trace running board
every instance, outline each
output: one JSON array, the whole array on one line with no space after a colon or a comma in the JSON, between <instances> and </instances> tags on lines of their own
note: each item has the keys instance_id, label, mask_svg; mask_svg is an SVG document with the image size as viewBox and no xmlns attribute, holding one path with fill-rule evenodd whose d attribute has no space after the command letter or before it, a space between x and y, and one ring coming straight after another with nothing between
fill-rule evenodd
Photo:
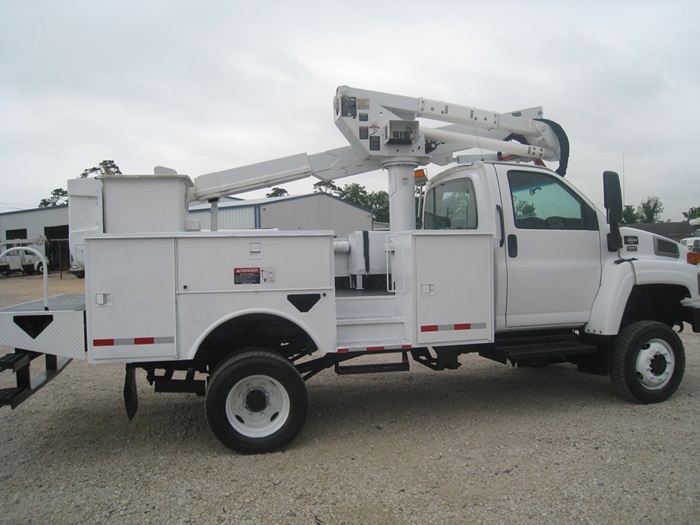
<instances>
[{"instance_id":1,"label":"running board","mask_svg":"<svg viewBox=\"0 0 700 525\"><path fill-rule=\"evenodd\" d=\"M574 355L587 354L595 353L598 350L596 346L575 341L557 341L555 342L513 345L505 346L500 346L479 352L480 355L503 363L509 361L514 363L520 360L546 358L563 358Z\"/></svg>"},{"instance_id":2,"label":"running board","mask_svg":"<svg viewBox=\"0 0 700 525\"><path fill-rule=\"evenodd\" d=\"M7 354L0 358L0 372L7 370L15 374L16 378L16 387L0 389L0 406L9 406L14 409L43 386L53 379L70 363L71 359L42 353L16 349L14 353ZM45 356L45 370L32 377L31 373L31 362L40 356Z\"/></svg>"},{"instance_id":3,"label":"running board","mask_svg":"<svg viewBox=\"0 0 700 525\"><path fill-rule=\"evenodd\" d=\"M407 353L408 352L402 352L402 358L401 362L396 363L374 363L355 365L342 365L338 362L335 363L335 372L339 375L364 374L369 373L399 372L408 371L410 368Z\"/></svg>"}]
</instances>

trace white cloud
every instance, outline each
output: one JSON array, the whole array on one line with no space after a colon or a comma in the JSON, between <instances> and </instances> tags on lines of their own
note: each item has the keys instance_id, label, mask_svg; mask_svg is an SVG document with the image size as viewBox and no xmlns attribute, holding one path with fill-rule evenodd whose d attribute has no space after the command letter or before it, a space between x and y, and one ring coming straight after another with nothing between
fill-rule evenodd
<instances>
[{"instance_id":1,"label":"white cloud","mask_svg":"<svg viewBox=\"0 0 700 525\"><path fill-rule=\"evenodd\" d=\"M0 202L31 206L73 176L104 159L114 159L124 172L147 173L158 163L195 175L305 151L314 153L346 144L332 122L331 101L337 84L440 99L502 111L538 105L545 107L545 116L563 124L572 142L571 178L596 201L599 194L603 169L621 169L624 154L627 202L634 204L649 195L658 195L664 203L666 218L680 219L680 212L700 204L692 186L697 174L690 160L696 134L693 125L700 116L700 36L694 26L700 10L695 2L519 2L425 1L336 3L317 1L280 2L166 1L32 0L0 3ZM383 174L358 179L372 190L386 187ZM290 191L310 191L312 181L287 186Z\"/></svg>"}]
</instances>

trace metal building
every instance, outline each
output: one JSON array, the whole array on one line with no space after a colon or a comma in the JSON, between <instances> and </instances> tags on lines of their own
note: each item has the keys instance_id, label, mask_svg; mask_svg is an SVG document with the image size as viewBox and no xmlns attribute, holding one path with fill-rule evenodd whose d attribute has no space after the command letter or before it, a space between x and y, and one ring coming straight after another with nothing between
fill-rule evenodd
<instances>
[{"instance_id":1,"label":"metal building","mask_svg":"<svg viewBox=\"0 0 700 525\"><path fill-rule=\"evenodd\" d=\"M336 237L347 237L351 231L373 230L373 221L371 212L325 193L314 193L300 196L290 196L252 200L222 199L219 203L219 229L234 229L277 228L281 230L334 230ZM199 220L201 229L206 230L210 229L209 205L199 205L190 208L189 218Z\"/></svg>"},{"instance_id":2,"label":"metal building","mask_svg":"<svg viewBox=\"0 0 700 525\"><path fill-rule=\"evenodd\" d=\"M68 236L69 232L68 222L68 205L56 206L9 212L0 214L0 241L4 243L18 239L39 240L43 243L33 247L41 252L48 258L50 267L68 269L69 263Z\"/></svg>"},{"instance_id":3,"label":"metal building","mask_svg":"<svg viewBox=\"0 0 700 525\"><path fill-rule=\"evenodd\" d=\"M316 193L307 195L249 200L222 198L219 204L219 229L240 229L277 228L283 230L333 230L338 237L346 237L351 231L373 230L372 216L369 211L324 193ZM47 256L51 269L69 268L68 225L68 205L0 213L0 242L22 239L44 239L46 243L35 247ZM190 209L189 218L198 219L202 230L210 229L210 205L193 205Z\"/></svg>"}]
</instances>

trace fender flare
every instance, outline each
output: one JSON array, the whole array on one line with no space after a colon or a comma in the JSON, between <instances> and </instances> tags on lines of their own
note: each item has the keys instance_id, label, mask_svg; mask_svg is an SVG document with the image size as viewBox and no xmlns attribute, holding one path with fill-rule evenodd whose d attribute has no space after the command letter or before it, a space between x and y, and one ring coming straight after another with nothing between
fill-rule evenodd
<instances>
[{"instance_id":1,"label":"fender flare","mask_svg":"<svg viewBox=\"0 0 700 525\"><path fill-rule=\"evenodd\" d=\"M617 335L629 297L636 282L636 278L634 270L630 263L618 264L610 263L604 269L600 287L593 304L589 321L584 328L586 333L598 335Z\"/></svg>"},{"instance_id":2,"label":"fender flare","mask_svg":"<svg viewBox=\"0 0 700 525\"><path fill-rule=\"evenodd\" d=\"M312 331L308 325L296 318L278 310L262 308L250 308L252 309L240 310L220 318L210 324L197 338L189 349L186 356L182 356L186 359L192 359L196 357L206 339L217 329L227 323L246 316L253 315L262 315L279 318L289 322L306 334L321 352L323 353L324 343L318 335Z\"/></svg>"},{"instance_id":3,"label":"fender flare","mask_svg":"<svg viewBox=\"0 0 700 525\"><path fill-rule=\"evenodd\" d=\"M598 335L617 335L631 294L635 286L656 285L664 285L684 288L692 296L691 291L694 287L696 277L688 273L678 271L678 262L671 259L667 261L649 259L627 260L618 259L607 264L603 271L600 288L592 307L589 321L585 326L585 332Z\"/></svg>"}]
</instances>

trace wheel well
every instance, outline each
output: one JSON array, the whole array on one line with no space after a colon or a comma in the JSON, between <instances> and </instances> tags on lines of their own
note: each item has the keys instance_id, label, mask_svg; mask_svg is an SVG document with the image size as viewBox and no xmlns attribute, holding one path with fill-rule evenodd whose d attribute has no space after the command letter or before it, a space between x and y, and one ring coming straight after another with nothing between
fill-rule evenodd
<instances>
[{"instance_id":1,"label":"wheel well","mask_svg":"<svg viewBox=\"0 0 700 525\"><path fill-rule=\"evenodd\" d=\"M684 322L692 322L689 311L680 304L681 300L690 296L689 292L684 286L665 284L651 284L647 285L635 285L630 294L623 315L620 330L633 322L645 320L651 320L663 323L669 326L680 325Z\"/></svg>"},{"instance_id":2,"label":"wheel well","mask_svg":"<svg viewBox=\"0 0 700 525\"><path fill-rule=\"evenodd\" d=\"M317 348L311 337L301 328L290 320L270 314L250 314L227 320L207 335L197 351L196 358L206 360L212 363L217 363L223 358L244 348L253 346L266 348L280 353L289 358L312 353Z\"/></svg>"}]
</instances>

